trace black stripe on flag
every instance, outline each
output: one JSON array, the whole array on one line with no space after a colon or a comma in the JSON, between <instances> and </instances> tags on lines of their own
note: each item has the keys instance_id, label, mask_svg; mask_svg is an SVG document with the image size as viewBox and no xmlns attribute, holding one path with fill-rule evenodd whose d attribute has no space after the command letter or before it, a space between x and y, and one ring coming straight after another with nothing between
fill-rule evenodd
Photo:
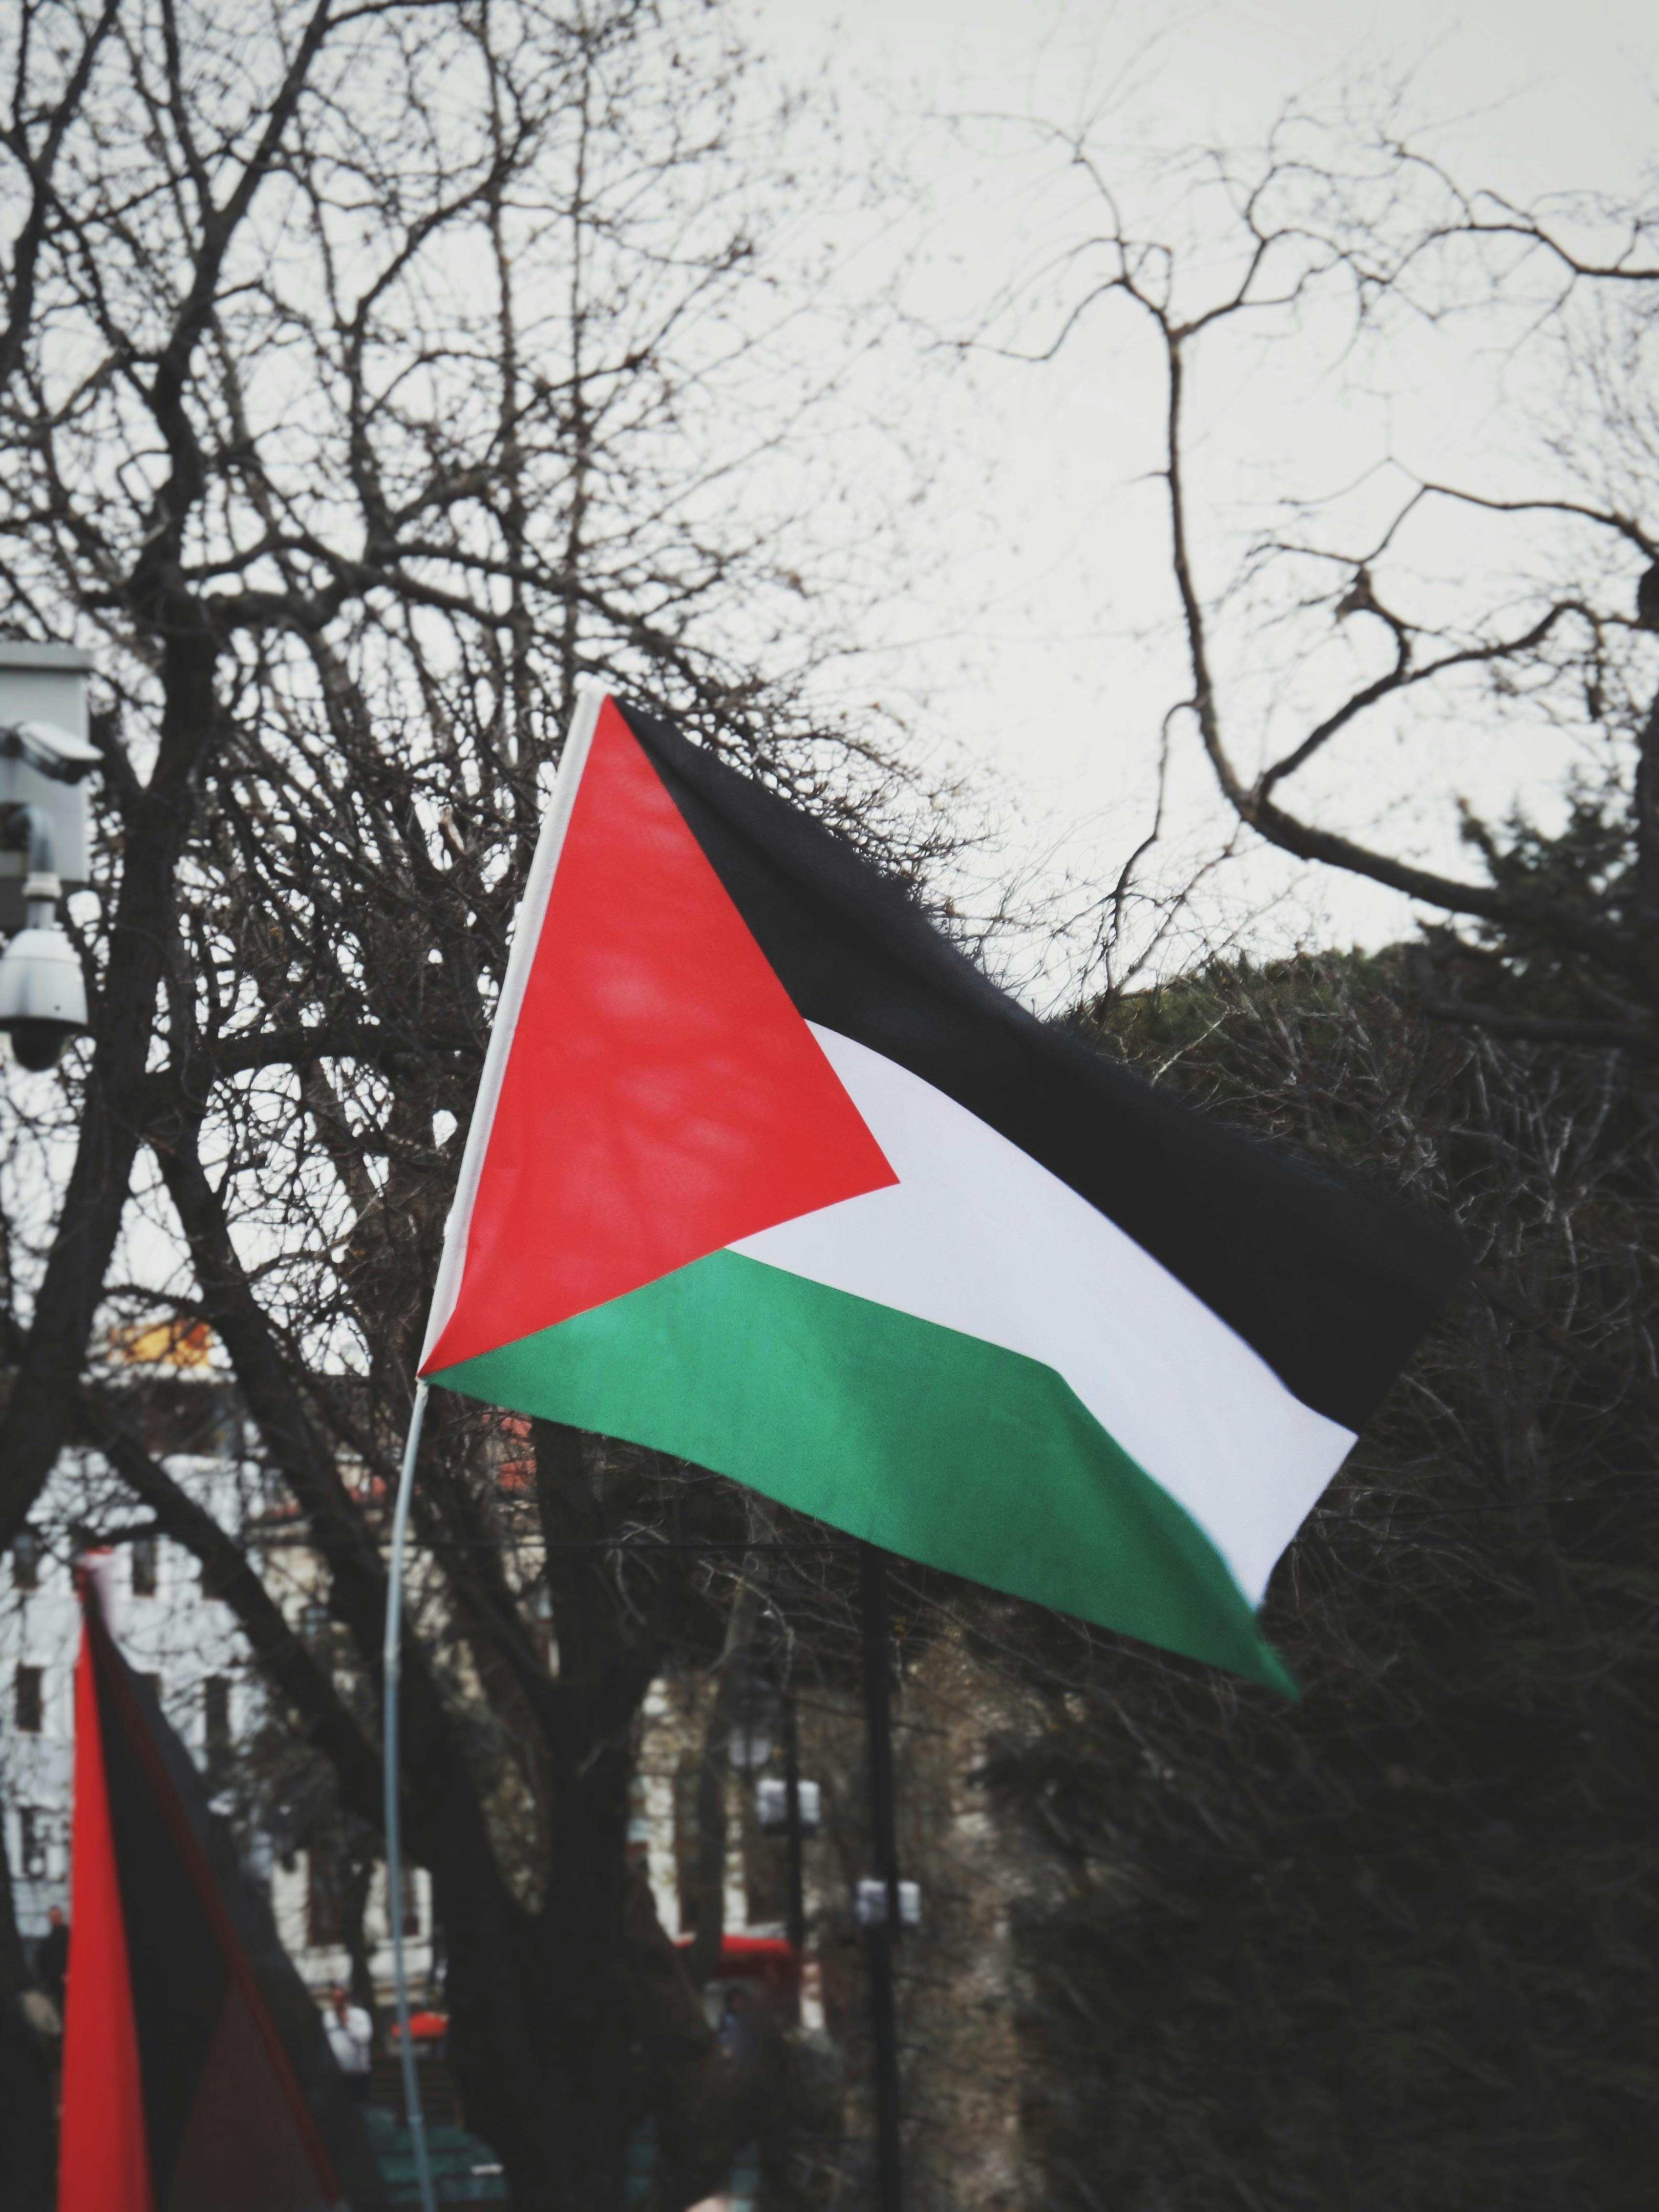
<instances>
[{"instance_id":1,"label":"black stripe on flag","mask_svg":"<svg viewBox=\"0 0 1659 2212\"><path fill-rule=\"evenodd\" d=\"M875 868L841 837L646 711L629 706L623 714L801 1015L882 1054L951 1097L1029 1154L1119 1225L1249 1344L1304 1403L1352 1431L1363 1425L1468 1263L1456 1229L1371 1180L1261 1141L1150 1085L1068 1030L1044 1024L995 986L926 918L905 888Z\"/></svg>"}]
</instances>

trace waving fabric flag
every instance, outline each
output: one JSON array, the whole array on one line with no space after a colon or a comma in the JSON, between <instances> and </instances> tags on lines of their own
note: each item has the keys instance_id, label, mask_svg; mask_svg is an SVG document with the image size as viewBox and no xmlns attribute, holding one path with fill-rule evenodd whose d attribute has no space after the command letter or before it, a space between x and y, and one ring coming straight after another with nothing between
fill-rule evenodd
<instances>
[{"instance_id":1,"label":"waving fabric flag","mask_svg":"<svg viewBox=\"0 0 1659 2212\"><path fill-rule=\"evenodd\" d=\"M90 1578L83 1587L84 1634L76 1680L76 1747L70 1925L60 2136L58 2212L378 2212L386 2200L356 2112L326 2046L316 2008L280 1948L264 1903L238 1869L228 1837L210 1820L195 1769L148 1691L115 1650Z\"/></svg>"},{"instance_id":2,"label":"waving fabric flag","mask_svg":"<svg viewBox=\"0 0 1659 2212\"><path fill-rule=\"evenodd\" d=\"M1413 1209L1264 1146L1165 1095L1001 994L930 925L908 896L829 831L654 719L610 699L591 703L572 734L526 890L452 1216L421 1371L451 1389L678 1455L895 1552L1288 1689L1255 1617L1272 1569L1463 1265L1455 1233Z\"/></svg>"}]
</instances>

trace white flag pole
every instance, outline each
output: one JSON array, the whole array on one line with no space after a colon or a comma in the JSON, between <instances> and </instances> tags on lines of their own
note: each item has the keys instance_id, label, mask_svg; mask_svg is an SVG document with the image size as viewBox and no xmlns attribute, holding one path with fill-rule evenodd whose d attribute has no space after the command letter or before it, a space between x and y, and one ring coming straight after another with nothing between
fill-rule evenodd
<instances>
[{"instance_id":1,"label":"white flag pole","mask_svg":"<svg viewBox=\"0 0 1659 2212\"><path fill-rule=\"evenodd\" d=\"M383 1767L387 1912L392 1933L395 2002L404 2100L422 2212L437 2212L412 2041L404 1944L398 1738L404 1570L408 1518L428 1389L424 1379L417 1382L401 1468L392 1533L383 1656Z\"/></svg>"},{"instance_id":2,"label":"white flag pole","mask_svg":"<svg viewBox=\"0 0 1659 2212\"><path fill-rule=\"evenodd\" d=\"M606 690L602 684L584 678L520 905L445 1240L422 1359L422 1364L441 1335L459 1294L472 1207L503 1074L561 848ZM383 1784L388 1917L392 1927L395 2001L403 2092L422 2212L437 2212L411 2036L402 1905L403 1872L398 1738L404 1562L412 1489L429 1385L417 1381L393 1513L383 1650Z\"/></svg>"}]
</instances>

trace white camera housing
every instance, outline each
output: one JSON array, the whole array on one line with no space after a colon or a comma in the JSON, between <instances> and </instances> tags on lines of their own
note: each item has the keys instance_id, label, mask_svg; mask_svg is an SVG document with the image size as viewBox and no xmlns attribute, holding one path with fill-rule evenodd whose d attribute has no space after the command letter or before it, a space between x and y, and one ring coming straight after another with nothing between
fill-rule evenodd
<instances>
[{"instance_id":1,"label":"white camera housing","mask_svg":"<svg viewBox=\"0 0 1659 2212\"><path fill-rule=\"evenodd\" d=\"M82 966L64 931L54 925L23 928L13 937L0 961L0 1029L9 1033L15 1058L24 1066L38 1072L52 1067L67 1039L87 1028L87 1006Z\"/></svg>"},{"instance_id":2,"label":"white camera housing","mask_svg":"<svg viewBox=\"0 0 1659 2212\"><path fill-rule=\"evenodd\" d=\"M90 742L87 691L93 656L77 647L0 641L0 805L29 805L42 809L51 820L55 871L64 890L73 891L89 879L88 812L83 780L99 758ZM0 930L15 931L28 924L24 883L30 864L22 850L0 847Z\"/></svg>"},{"instance_id":3,"label":"white camera housing","mask_svg":"<svg viewBox=\"0 0 1659 2212\"><path fill-rule=\"evenodd\" d=\"M87 1006L81 963L56 917L58 901L88 878L88 809L82 781L100 757L89 740L87 688L91 656L79 648L0 640L0 928L14 933L0 962L0 1030L9 1034L14 1058L26 1068L40 1072L52 1066L67 1039L87 1027Z\"/></svg>"}]
</instances>

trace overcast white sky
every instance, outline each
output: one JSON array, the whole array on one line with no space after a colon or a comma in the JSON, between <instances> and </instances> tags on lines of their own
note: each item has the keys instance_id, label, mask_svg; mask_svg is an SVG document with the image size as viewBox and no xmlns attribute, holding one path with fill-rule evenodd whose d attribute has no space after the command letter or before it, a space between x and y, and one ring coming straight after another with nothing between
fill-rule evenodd
<instances>
[{"instance_id":1,"label":"overcast white sky","mask_svg":"<svg viewBox=\"0 0 1659 2212\"><path fill-rule=\"evenodd\" d=\"M1132 72L1113 137L1161 148L1257 141L1291 99L1318 102L1346 85L1402 83L1413 137L1462 177L1522 199L1579 190L1632 192L1652 169L1659 43L1644 0L1484 0L1451 11L1419 0L1332 5L1320 0L1134 0L1113 7L1045 0L748 0L757 44L791 72L826 73L855 145L860 132L895 148L927 185L921 304L945 318L1018 276L1054 244L1062 216L1036 173L977 137L955 140L936 118L992 109L1067 122ZM1001 808L999 862L1012 870L1036 859L1087 880L1113 869L1145 825L1158 719L1172 696L1170 650L1147 633L1174 610L1161 578L1166 536L1157 497L1132 481L1145 462L1146 393L1126 334L1099 331L1047 370L981 373L969 409L949 418L963 473L933 519L939 558L897 596L891 638L871 678L907 702L921 726L948 731L988 772ZM1492 428L1490 376L1458 359L1455 341L1405 369L1420 387L1415 431L1467 454ZM1301 885L1266 932L1379 941L1401 928L1405 909L1380 895L1327 878ZM1221 823L1201 775L1177 780L1177 845L1196 853ZM1224 921L1285 884L1278 867L1239 871L1215 913ZM1284 404L1277 436L1288 468L1303 442L1340 436ZM1525 787L1528 765L1482 763L1488 804L1506 775Z\"/></svg>"},{"instance_id":2,"label":"overcast white sky","mask_svg":"<svg viewBox=\"0 0 1659 2212\"><path fill-rule=\"evenodd\" d=\"M1102 83L1133 54L1156 42L1159 63L1141 107L1150 130L1168 139L1259 134L1291 96L1378 74L1414 76L1419 114L1443 121L1445 146L1478 159L1494 180L1521 194L1575 185L1618 189L1632 178L1652 137L1651 103L1659 47L1651 8L1632 0L1477 0L1459 9L1422 0L1128 0L1120 5L1037 0L752 0L758 43L800 65L829 61L848 88L884 85L921 106L1024 106L1051 114L1091 79Z\"/></svg>"}]
</instances>

